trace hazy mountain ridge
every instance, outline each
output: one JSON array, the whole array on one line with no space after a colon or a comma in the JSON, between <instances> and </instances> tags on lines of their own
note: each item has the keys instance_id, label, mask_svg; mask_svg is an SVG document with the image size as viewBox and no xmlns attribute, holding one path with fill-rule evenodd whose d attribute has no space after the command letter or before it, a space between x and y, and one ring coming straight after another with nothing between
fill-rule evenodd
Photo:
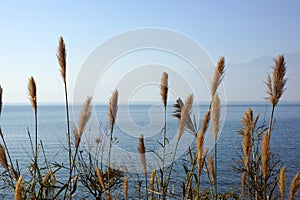
<instances>
[{"instance_id":1,"label":"hazy mountain ridge","mask_svg":"<svg viewBox=\"0 0 300 200\"><path fill-rule=\"evenodd\" d=\"M232 101L254 101L263 100L266 96L266 87L264 82L267 78L267 74L272 72L272 67L275 65L273 60L277 56L262 56L248 63L243 63L237 64L231 63L227 64L226 69L226 75L224 81L225 86L226 90L226 96L227 100ZM299 89L300 81L299 77L300 71L300 53L290 53L288 54L284 54L286 61L288 82L287 83L287 89L282 99L286 101L299 101L300 99Z\"/></svg>"}]
</instances>

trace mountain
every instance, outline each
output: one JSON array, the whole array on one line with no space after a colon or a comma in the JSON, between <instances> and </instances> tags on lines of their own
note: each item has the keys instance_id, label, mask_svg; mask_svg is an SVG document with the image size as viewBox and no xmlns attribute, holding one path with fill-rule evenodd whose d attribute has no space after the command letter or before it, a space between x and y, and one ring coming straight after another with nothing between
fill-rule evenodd
<instances>
[{"instance_id":1,"label":"mountain","mask_svg":"<svg viewBox=\"0 0 300 200\"><path fill-rule=\"evenodd\" d=\"M274 65L274 57L270 56L263 56L248 63L240 63L238 64L230 63L226 65L226 73L224 81L226 92L226 97L227 101L256 101L263 100L267 96L266 91L267 89L264 81L266 81L268 73L272 73L272 68ZM288 79L286 87L287 88L282 98L283 101L300 101L299 84L300 86L300 53L290 53L288 54L284 54L286 62L287 70L287 74L286 76Z\"/></svg>"}]
</instances>

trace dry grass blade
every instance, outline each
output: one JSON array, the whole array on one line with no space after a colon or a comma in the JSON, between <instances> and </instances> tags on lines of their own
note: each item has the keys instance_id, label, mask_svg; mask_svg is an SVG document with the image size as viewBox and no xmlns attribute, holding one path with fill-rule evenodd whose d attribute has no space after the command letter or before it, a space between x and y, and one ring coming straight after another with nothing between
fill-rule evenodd
<instances>
[{"instance_id":1,"label":"dry grass blade","mask_svg":"<svg viewBox=\"0 0 300 200\"><path fill-rule=\"evenodd\" d=\"M104 182L104 180L102 172L100 168L97 168L96 171L97 177L100 184L104 192L105 194L106 192L106 188Z\"/></svg>"},{"instance_id":2,"label":"dry grass blade","mask_svg":"<svg viewBox=\"0 0 300 200\"><path fill-rule=\"evenodd\" d=\"M162 98L162 102L163 102L165 108L167 105L168 89L168 74L165 72L164 72L161 79L160 92L162 93L160 93Z\"/></svg>"},{"instance_id":3,"label":"dry grass blade","mask_svg":"<svg viewBox=\"0 0 300 200\"><path fill-rule=\"evenodd\" d=\"M4 169L8 170L8 166L9 168L7 161L5 150L2 144L0 144L0 164Z\"/></svg>"},{"instance_id":4,"label":"dry grass blade","mask_svg":"<svg viewBox=\"0 0 300 200\"><path fill-rule=\"evenodd\" d=\"M115 123L117 111L118 109L118 92L116 89L113 93L111 99L110 97L109 106L109 113L110 127L111 133L113 132L113 128Z\"/></svg>"},{"instance_id":5,"label":"dry grass blade","mask_svg":"<svg viewBox=\"0 0 300 200\"><path fill-rule=\"evenodd\" d=\"M127 176L124 178L123 187L124 199L127 199L128 197L128 177Z\"/></svg>"},{"instance_id":6,"label":"dry grass blade","mask_svg":"<svg viewBox=\"0 0 300 200\"><path fill-rule=\"evenodd\" d=\"M249 170L249 163L250 159L251 143L250 145L251 141L251 137L249 129L248 128L244 130L243 138L244 136L243 145L244 161L245 168L246 168L248 172Z\"/></svg>"},{"instance_id":7,"label":"dry grass blade","mask_svg":"<svg viewBox=\"0 0 300 200\"><path fill-rule=\"evenodd\" d=\"M209 168L210 173L212 178L213 183L216 184L216 176L214 167L214 163L213 160L212 155L210 155L208 160Z\"/></svg>"},{"instance_id":8,"label":"dry grass blade","mask_svg":"<svg viewBox=\"0 0 300 200\"><path fill-rule=\"evenodd\" d=\"M241 196L244 197L245 196L245 192L246 180L247 173L245 172L243 172L241 178Z\"/></svg>"},{"instance_id":9,"label":"dry grass blade","mask_svg":"<svg viewBox=\"0 0 300 200\"><path fill-rule=\"evenodd\" d=\"M215 94L212 102L211 113L212 124L212 128L214 135L215 141L216 141L218 137L220 116L220 108L221 110L220 103L220 99L218 95L219 94Z\"/></svg>"},{"instance_id":10,"label":"dry grass blade","mask_svg":"<svg viewBox=\"0 0 300 200\"><path fill-rule=\"evenodd\" d=\"M282 199L284 199L285 193L286 177L285 170L286 172L286 167L282 167L280 170L279 177L279 187Z\"/></svg>"},{"instance_id":11,"label":"dry grass blade","mask_svg":"<svg viewBox=\"0 0 300 200\"><path fill-rule=\"evenodd\" d=\"M290 187L290 193L289 200L294 200L296 196L298 189L300 185L299 180L299 173L296 173L296 174L293 179Z\"/></svg>"},{"instance_id":12,"label":"dry grass blade","mask_svg":"<svg viewBox=\"0 0 300 200\"><path fill-rule=\"evenodd\" d=\"M139 139L138 151L139 153L141 163L143 172L146 177L147 175L146 166L146 162L145 151L144 138L142 134Z\"/></svg>"},{"instance_id":13,"label":"dry grass blade","mask_svg":"<svg viewBox=\"0 0 300 200\"><path fill-rule=\"evenodd\" d=\"M154 199L154 194L153 196L154 192L154 185L156 173L157 172L153 169L151 173L150 180L150 189L149 187L150 191L150 200Z\"/></svg>"},{"instance_id":14,"label":"dry grass blade","mask_svg":"<svg viewBox=\"0 0 300 200\"><path fill-rule=\"evenodd\" d=\"M66 52L65 45L62 35L59 39L59 44L57 52L57 56L60 67L61 76L62 76L64 83L66 83Z\"/></svg>"},{"instance_id":15,"label":"dry grass blade","mask_svg":"<svg viewBox=\"0 0 300 200\"><path fill-rule=\"evenodd\" d=\"M179 141L184 131L184 130L188 123L190 118L190 113L192 108L193 102L193 94L190 94L186 99L183 107L181 111L181 115L178 130L178 141Z\"/></svg>"},{"instance_id":16,"label":"dry grass blade","mask_svg":"<svg viewBox=\"0 0 300 200\"><path fill-rule=\"evenodd\" d=\"M268 134L265 134L262 140L261 158L262 160L262 170L264 179L266 179L266 178L268 174L269 165L270 151L270 136L269 138Z\"/></svg>"},{"instance_id":17,"label":"dry grass blade","mask_svg":"<svg viewBox=\"0 0 300 200\"><path fill-rule=\"evenodd\" d=\"M274 59L275 65L273 68L273 78L272 80L269 74L268 76L266 84L268 88L268 92L270 101L273 106L276 106L278 102L285 90L285 87L287 79L285 78L286 72L286 63L283 55L279 55L277 59Z\"/></svg>"},{"instance_id":18,"label":"dry grass blade","mask_svg":"<svg viewBox=\"0 0 300 200\"><path fill-rule=\"evenodd\" d=\"M22 200L23 198L22 194L23 192L23 188L22 181L23 177L21 175L16 183L15 190L15 195L14 199L17 200Z\"/></svg>"},{"instance_id":19,"label":"dry grass blade","mask_svg":"<svg viewBox=\"0 0 300 200\"><path fill-rule=\"evenodd\" d=\"M2 97L3 89L0 84L0 115L1 117L2 109Z\"/></svg>"},{"instance_id":20,"label":"dry grass blade","mask_svg":"<svg viewBox=\"0 0 300 200\"><path fill-rule=\"evenodd\" d=\"M28 86L28 90L30 98L30 99L34 113L38 112L37 111L37 104L36 89L36 84L34 78L31 76L29 79Z\"/></svg>"},{"instance_id":21,"label":"dry grass blade","mask_svg":"<svg viewBox=\"0 0 300 200\"><path fill-rule=\"evenodd\" d=\"M213 99L214 96L217 90L217 89L222 81L224 77L225 60L225 58L223 57L221 57L218 62L217 65L216 69L215 70L213 79L211 85L211 98Z\"/></svg>"}]
</instances>

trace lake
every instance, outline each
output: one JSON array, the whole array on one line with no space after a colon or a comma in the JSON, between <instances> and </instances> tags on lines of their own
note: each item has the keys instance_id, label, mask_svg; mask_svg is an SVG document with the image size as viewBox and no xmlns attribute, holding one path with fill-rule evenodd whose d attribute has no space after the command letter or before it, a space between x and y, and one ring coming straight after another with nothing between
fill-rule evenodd
<instances>
[{"instance_id":1,"label":"lake","mask_svg":"<svg viewBox=\"0 0 300 200\"><path fill-rule=\"evenodd\" d=\"M138 138L142 133L145 138L145 146L149 154L147 162L149 171L153 168L157 168L156 162L150 158L150 149L160 151L160 147L157 141L162 141L163 115L163 107L158 103L156 104L140 104L120 105L118 110L116 126L113 135L116 140L113 151L112 158L112 162L120 165L124 164L120 158L127 160L131 167L129 171L135 171L140 172L140 168L139 159L137 155ZM222 118L223 126L218 142L218 182L220 190L224 191L240 184L240 175L232 170L233 162L238 160L235 151L240 149L241 140L236 132L242 127L240 120L249 106L253 109L254 117L260 111L260 117L259 124L264 122L268 123L271 107L265 103L244 103L229 103L223 106ZM296 172L300 170L300 103L282 103L275 109L275 121L271 139L271 151L277 154L283 165L287 167L287 180L288 186ZM24 171L31 155L31 150L27 130L28 129L34 138L34 116L30 105L4 105L0 121L1 128L7 143L11 156L13 160L18 160L20 167ZM42 140L47 160L67 164L67 151L65 105L40 105L38 108L38 128L39 140ZM102 133L108 135L108 106L100 104L93 107L94 112L93 117L86 129L86 134L89 137L84 137L82 148L95 145L96 138ZM186 132L180 141L175 176L179 178L174 179L173 184L180 189L180 177L185 176L181 163L189 144L194 144L194 138L190 133ZM170 144L177 139L177 119L171 116L174 109L171 105L167 107L167 133ZM208 110L208 105L201 104L193 107L193 111L196 121L202 120L204 113ZM70 121L71 127L78 117L80 106L71 107ZM207 147L213 147L207 138ZM105 155L103 160L106 160ZM170 152L172 153L172 146Z\"/></svg>"}]
</instances>

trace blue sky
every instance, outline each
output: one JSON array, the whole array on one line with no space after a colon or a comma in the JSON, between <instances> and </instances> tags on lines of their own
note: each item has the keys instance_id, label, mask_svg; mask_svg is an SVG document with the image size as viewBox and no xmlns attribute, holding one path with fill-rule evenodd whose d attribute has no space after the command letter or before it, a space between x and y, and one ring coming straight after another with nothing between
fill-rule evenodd
<instances>
[{"instance_id":1,"label":"blue sky","mask_svg":"<svg viewBox=\"0 0 300 200\"><path fill-rule=\"evenodd\" d=\"M68 75L70 96L72 96L77 75L86 58L96 47L109 38L122 32L138 28L149 27L160 27L178 31L192 38L202 46L216 63L219 56L225 56L227 63L247 63L263 55L274 56L283 53L289 53L300 52L300 26L299 22L300 16L300 1L181 1L78 1L0 1L0 83L4 89L4 102L27 102L27 81L29 76L33 75L38 83L38 99L43 102L58 102L63 101L63 87L55 54L59 36L62 35L66 40L68 59ZM104 102L107 99L99 99Z\"/></svg>"}]
</instances>

